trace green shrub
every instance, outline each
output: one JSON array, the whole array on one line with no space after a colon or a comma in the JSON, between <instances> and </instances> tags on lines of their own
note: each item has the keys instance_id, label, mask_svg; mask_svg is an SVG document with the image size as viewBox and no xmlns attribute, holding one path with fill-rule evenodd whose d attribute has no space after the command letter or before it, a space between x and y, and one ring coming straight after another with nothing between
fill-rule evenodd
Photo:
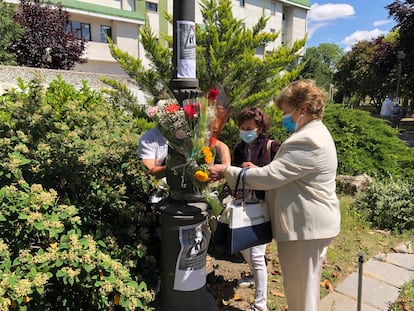
<instances>
[{"instance_id":1,"label":"green shrub","mask_svg":"<svg viewBox=\"0 0 414 311\"><path fill-rule=\"evenodd\" d=\"M397 137L397 131L389 126L381 119L370 116L368 112L354 109L346 109L342 105L334 104L328 104L325 113L323 121L330 131L336 144L338 160L338 174L355 176L365 173L371 176L376 176L401 178L409 180L414 179L414 148L407 147L406 144ZM281 142L287 139L289 135L283 127L281 120L281 112L275 106L267 106L264 111L271 117L270 137ZM228 144L231 150L236 143L240 141L236 124L232 119L226 125L220 138Z\"/></svg>"},{"instance_id":2,"label":"green shrub","mask_svg":"<svg viewBox=\"0 0 414 311\"><path fill-rule=\"evenodd\" d=\"M414 182L410 181L387 179L375 180L368 184L364 191L357 194L353 203L353 207L364 216L375 227L381 229L393 230L399 232L414 228L414 197L412 191L414 186Z\"/></svg>"},{"instance_id":3,"label":"green shrub","mask_svg":"<svg viewBox=\"0 0 414 311\"><path fill-rule=\"evenodd\" d=\"M142 130L136 126L137 122L117 107L107 103L100 93L89 89L85 83L79 91L59 78L53 82L45 89L41 86L40 81L34 80L25 85L21 80L18 88L0 97L0 155L2 159L0 166L0 189L24 181L29 185L40 184L45 189L55 189L57 204L76 206L79 214L79 240L84 236L91 236L96 241L102 241L109 247L102 247L101 251L112 260L116 260L139 283L144 280L151 286L155 286L157 277L155 259L155 254L158 246L153 234L155 223L155 215L144 213L149 192L156 187L155 181L148 177L136 154L137 143ZM63 292L69 302L70 291L86 302L94 298L93 307L85 309L104 309L105 302L103 296L95 297L91 292L84 290L78 291L74 288ZM31 242L23 239L19 243L19 249L30 249ZM80 277L78 285L82 287L85 280ZM59 287L53 287L56 294L60 293ZM147 300L143 300L143 309L147 307ZM43 233L50 240L50 232ZM17 209L22 209L25 205L18 205ZM83 285L90 288L90 282ZM54 274L55 279L61 276ZM69 234L65 227L65 235ZM7 222L13 220L7 217Z\"/></svg>"},{"instance_id":4,"label":"green shrub","mask_svg":"<svg viewBox=\"0 0 414 311\"><path fill-rule=\"evenodd\" d=\"M407 147L406 144L397 137L397 131L389 126L381 119L370 116L368 112L354 109L348 109L344 108L340 105L327 105L324 121L331 132L337 148L338 158L338 174L355 176L365 173L371 176L375 176L401 178L409 180L414 179L414 148Z\"/></svg>"},{"instance_id":5,"label":"green shrub","mask_svg":"<svg viewBox=\"0 0 414 311\"><path fill-rule=\"evenodd\" d=\"M39 184L30 185L20 178L19 183L0 188L0 200L1 204L0 225L1 234L0 243L0 279L2 280L0 294L0 304L2 310L19 306L21 310L107 310L117 305L127 310L145 309L152 297L144 282L139 283L131 277L130 272L119 261L108 256L108 245L101 240L96 241L89 235L82 235L79 229L81 222L76 206L57 204L57 192L53 190L47 191Z\"/></svg>"}]
</instances>

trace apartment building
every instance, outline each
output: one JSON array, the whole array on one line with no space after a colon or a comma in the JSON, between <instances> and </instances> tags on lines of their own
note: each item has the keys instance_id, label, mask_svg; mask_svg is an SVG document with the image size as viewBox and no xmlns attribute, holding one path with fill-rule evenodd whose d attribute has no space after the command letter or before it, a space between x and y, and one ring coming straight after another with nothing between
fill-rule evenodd
<instances>
[{"instance_id":1,"label":"apartment building","mask_svg":"<svg viewBox=\"0 0 414 311\"><path fill-rule=\"evenodd\" d=\"M135 0L48 0L54 3L61 3L70 14L71 21L67 28L87 41L86 56L88 60L87 64L77 65L74 70L79 71L112 74L124 74L117 62L111 56L105 35L109 36L118 47L138 59L142 59L144 64L148 65L142 45L139 40L139 32L147 17L154 32L172 35L172 25L168 23L164 15L166 11L172 13L173 9L173 0L153 0L149 1ZM303 38L306 33L306 21L307 13L310 8L310 0L232 0L234 16L245 21L246 27L251 27L263 13L270 18L265 31L273 33L280 32L279 37L273 43L256 50L259 56L264 54L265 50L270 50L284 44L291 46L295 40ZM196 23L203 23L199 4L196 0ZM6 2L19 3L19 0L5 0Z\"/></svg>"}]
</instances>

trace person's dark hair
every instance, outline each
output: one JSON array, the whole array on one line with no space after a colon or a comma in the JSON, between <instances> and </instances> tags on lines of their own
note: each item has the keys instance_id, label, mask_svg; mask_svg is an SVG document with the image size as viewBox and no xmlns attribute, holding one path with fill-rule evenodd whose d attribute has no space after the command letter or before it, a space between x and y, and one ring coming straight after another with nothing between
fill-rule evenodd
<instances>
[{"instance_id":1,"label":"person's dark hair","mask_svg":"<svg viewBox=\"0 0 414 311\"><path fill-rule=\"evenodd\" d=\"M270 122L270 118L265 114L261 108L253 107L249 108L244 108L237 114L235 119L238 126L239 128L243 122L249 120L254 120L257 127L259 131L259 136L268 136L269 132Z\"/></svg>"}]
</instances>

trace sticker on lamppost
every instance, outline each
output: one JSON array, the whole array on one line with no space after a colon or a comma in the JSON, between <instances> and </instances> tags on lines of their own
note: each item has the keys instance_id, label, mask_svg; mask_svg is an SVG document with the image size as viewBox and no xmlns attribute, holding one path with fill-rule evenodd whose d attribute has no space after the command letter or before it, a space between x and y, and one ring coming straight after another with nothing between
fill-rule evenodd
<instances>
[{"instance_id":1,"label":"sticker on lamppost","mask_svg":"<svg viewBox=\"0 0 414 311\"><path fill-rule=\"evenodd\" d=\"M179 237L181 249L177 259L174 283L174 290L189 291L200 289L206 282L206 257L211 234L208 228L207 221L201 223L184 226L179 226Z\"/></svg>"},{"instance_id":2,"label":"sticker on lamppost","mask_svg":"<svg viewBox=\"0 0 414 311\"><path fill-rule=\"evenodd\" d=\"M196 41L195 22L189 21L177 21L177 78L196 78Z\"/></svg>"}]
</instances>

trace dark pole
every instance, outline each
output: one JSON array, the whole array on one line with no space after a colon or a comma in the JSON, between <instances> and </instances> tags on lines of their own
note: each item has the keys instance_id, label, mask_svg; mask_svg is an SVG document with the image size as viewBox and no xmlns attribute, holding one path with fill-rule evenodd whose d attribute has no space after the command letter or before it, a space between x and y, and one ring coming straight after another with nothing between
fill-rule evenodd
<instances>
[{"instance_id":1,"label":"dark pole","mask_svg":"<svg viewBox=\"0 0 414 311\"><path fill-rule=\"evenodd\" d=\"M406 56L404 51L398 51L397 57L398 61L398 69L397 86L396 95L397 99L397 103L399 106L400 102L400 86L401 76L402 66L402 62L405 57Z\"/></svg>"},{"instance_id":2,"label":"dark pole","mask_svg":"<svg viewBox=\"0 0 414 311\"><path fill-rule=\"evenodd\" d=\"M178 172L170 167L186 167L186 156L181 154L169 146L166 164L166 174L167 182L170 188L170 193L163 205L157 207L157 211L160 216L161 226L161 249L160 264L161 286L156 301L156 311L218 311L217 305L212 295L206 289L206 258L210 236L210 232L207 224L208 204L194 193L192 184L183 169ZM175 97L182 107L185 99L194 98L200 95L196 73L195 0L174 0L173 5L173 73L170 85Z\"/></svg>"},{"instance_id":3,"label":"dark pole","mask_svg":"<svg viewBox=\"0 0 414 311\"><path fill-rule=\"evenodd\" d=\"M198 85L199 87L199 82L196 76L196 43L195 20L195 0L175 0L173 3L173 72L171 82L171 88L178 101L181 103L185 99L195 97L199 94Z\"/></svg>"},{"instance_id":4,"label":"dark pole","mask_svg":"<svg viewBox=\"0 0 414 311\"><path fill-rule=\"evenodd\" d=\"M363 265L364 259L363 254L359 254L358 257L359 266L358 275L358 292L357 307L357 311L361 311L362 301L362 292L363 274Z\"/></svg>"}]
</instances>

